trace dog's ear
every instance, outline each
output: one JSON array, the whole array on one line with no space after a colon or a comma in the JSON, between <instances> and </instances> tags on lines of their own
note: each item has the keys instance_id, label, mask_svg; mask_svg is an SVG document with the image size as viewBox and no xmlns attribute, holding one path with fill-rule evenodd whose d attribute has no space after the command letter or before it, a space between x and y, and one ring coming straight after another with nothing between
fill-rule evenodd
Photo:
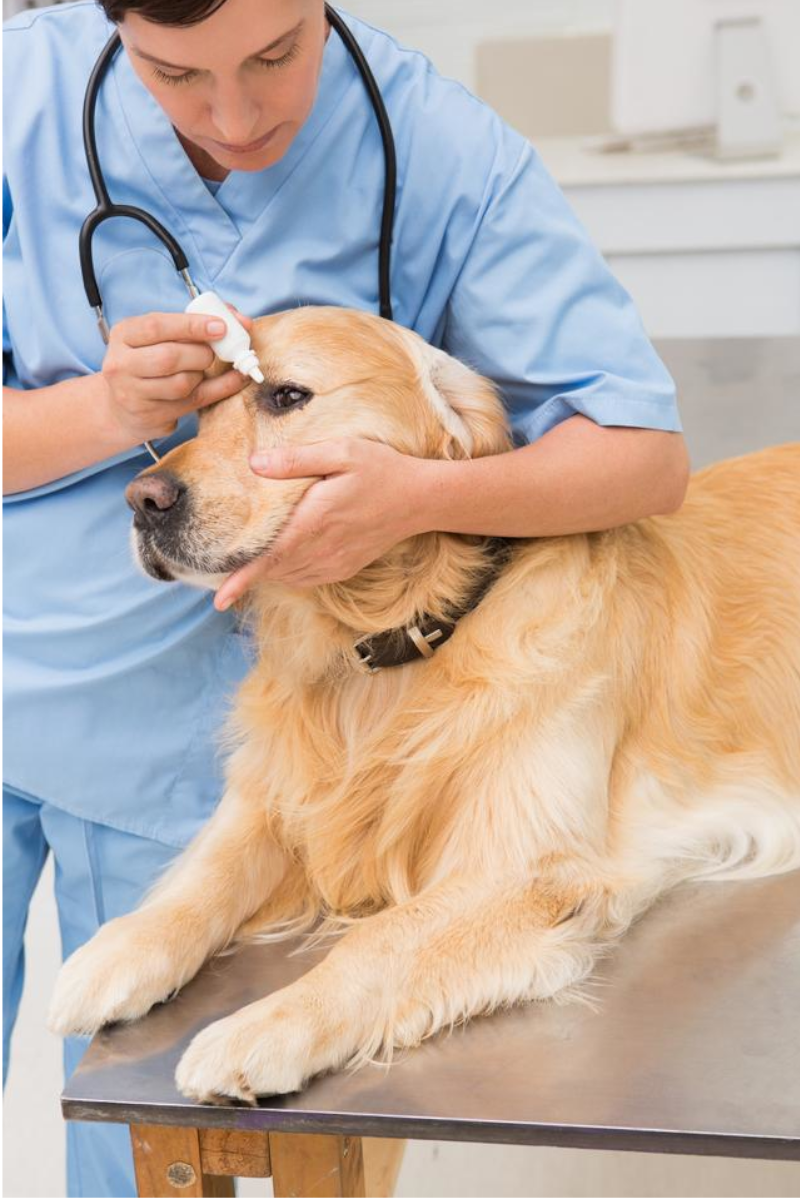
<instances>
[{"instance_id":1,"label":"dog's ear","mask_svg":"<svg viewBox=\"0 0 800 1200\"><path fill-rule=\"evenodd\" d=\"M423 391L439 417L444 430L438 456L447 459L475 458L510 450L512 445L506 412L495 386L487 379L454 357L423 342L420 373Z\"/></svg>"}]
</instances>

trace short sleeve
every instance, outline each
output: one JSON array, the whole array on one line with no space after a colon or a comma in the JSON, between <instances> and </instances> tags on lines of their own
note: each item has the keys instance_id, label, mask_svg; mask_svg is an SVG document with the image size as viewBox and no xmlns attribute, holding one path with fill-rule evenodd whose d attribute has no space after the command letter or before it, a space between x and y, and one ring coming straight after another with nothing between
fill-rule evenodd
<instances>
[{"instance_id":1,"label":"short sleeve","mask_svg":"<svg viewBox=\"0 0 800 1200\"><path fill-rule=\"evenodd\" d=\"M443 341L445 349L494 381L502 391L517 443L530 442L578 412L603 425L619 425L681 431L673 381L648 340L630 296L614 277L530 144L521 140L506 126L474 236L449 299Z\"/></svg>"}]
</instances>

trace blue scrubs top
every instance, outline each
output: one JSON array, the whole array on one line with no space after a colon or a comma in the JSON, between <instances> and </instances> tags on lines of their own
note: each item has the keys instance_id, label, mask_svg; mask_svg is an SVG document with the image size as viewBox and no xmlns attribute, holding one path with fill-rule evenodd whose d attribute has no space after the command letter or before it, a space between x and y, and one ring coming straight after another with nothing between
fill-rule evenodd
<instances>
[{"instance_id":1,"label":"blue scrubs top","mask_svg":"<svg viewBox=\"0 0 800 1200\"><path fill-rule=\"evenodd\" d=\"M125 486L151 460L134 449L43 486L8 498L5 508L5 586L6 779L14 786L82 817L180 846L190 838L221 796L223 764L214 744L226 708L250 661L250 649L232 614L216 614L209 594L144 578L131 560ZM611 275L527 141L458 83L440 77L423 54L403 49L389 36L345 14L378 80L394 130L399 172L391 284L396 319L498 382L520 445L579 412L602 424L681 430L672 382L645 336L631 300ZM212 288L247 314L258 315L306 304L331 304L377 311L378 243L385 165L378 128L359 74L334 30L327 39L315 107L281 162L258 173L232 172L213 194L187 158L167 118L120 53L105 81L97 107L97 144L112 198L148 209L179 238L199 288ZM6 383L24 390L100 369L105 350L81 285L77 232L94 202L82 146L80 113L88 75L112 28L92 1L22 13L5 27L4 354ZM119 220L103 224L94 241L97 274L109 323L144 311L183 310L188 296L165 251L139 223ZM197 419L189 416L161 449L192 436Z\"/></svg>"}]
</instances>

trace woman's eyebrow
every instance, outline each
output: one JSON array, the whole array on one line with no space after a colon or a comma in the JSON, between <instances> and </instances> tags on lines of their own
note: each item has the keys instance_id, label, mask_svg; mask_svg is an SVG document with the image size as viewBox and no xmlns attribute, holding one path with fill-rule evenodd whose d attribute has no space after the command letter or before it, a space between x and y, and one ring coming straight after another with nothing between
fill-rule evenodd
<instances>
[{"instance_id":1,"label":"woman's eyebrow","mask_svg":"<svg viewBox=\"0 0 800 1200\"><path fill-rule=\"evenodd\" d=\"M304 23L304 17L292 28L263 48L252 53L248 58L255 58L275 48L290 37L299 32ZM198 68L183 66L167 62L145 52L132 45L131 50L139 57L160 66L164 66L174 70L189 72Z\"/></svg>"}]
</instances>

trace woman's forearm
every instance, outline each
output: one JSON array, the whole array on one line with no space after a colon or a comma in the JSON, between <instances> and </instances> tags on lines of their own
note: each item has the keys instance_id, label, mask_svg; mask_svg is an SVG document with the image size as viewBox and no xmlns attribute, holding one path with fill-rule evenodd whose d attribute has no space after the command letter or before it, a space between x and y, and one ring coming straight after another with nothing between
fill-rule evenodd
<instances>
[{"instance_id":1,"label":"woman's forearm","mask_svg":"<svg viewBox=\"0 0 800 1200\"><path fill-rule=\"evenodd\" d=\"M675 511L682 503L691 467L682 434L646 429L599 425L579 414L553 428L534 443L508 453L466 461L419 460L418 490L416 494L413 532L442 531L517 537L551 536L608 529L651 515Z\"/></svg>"},{"instance_id":2,"label":"woman's forearm","mask_svg":"<svg viewBox=\"0 0 800 1200\"><path fill-rule=\"evenodd\" d=\"M98 373L67 380L44 388L27 390L3 387L3 493L10 494L35 488L131 448L136 442L109 419L105 379Z\"/></svg>"}]
</instances>

